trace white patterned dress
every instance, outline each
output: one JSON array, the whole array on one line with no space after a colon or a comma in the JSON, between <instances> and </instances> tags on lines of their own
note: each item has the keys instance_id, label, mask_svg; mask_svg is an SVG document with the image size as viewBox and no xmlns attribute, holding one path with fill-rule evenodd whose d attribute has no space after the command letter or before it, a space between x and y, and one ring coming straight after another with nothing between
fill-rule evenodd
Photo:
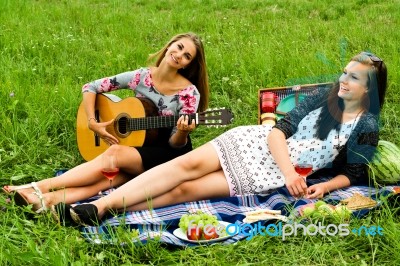
<instances>
[{"instance_id":1,"label":"white patterned dress","mask_svg":"<svg viewBox=\"0 0 400 266\"><path fill-rule=\"evenodd\" d=\"M264 195L271 193L275 189L285 185L285 179L272 156L267 145L267 137L273 127L270 125L259 125L255 126L243 126L237 127L228 131L211 141L218 154L220 162L228 183L231 195L259 194ZM347 141L353 128L358 121L358 119L345 123L341 128L339 133L335 130L331 131L326 140L319 140L316 136L316 129L315 122L320 114L321 108L313 111L302 119L298 126L297 132L286 140L291 160L294 165L299 158L306 158L312 161L313 167L313 171L329 166L338 153L338 146L344 145Z\"/></svg>"}]
</instances>

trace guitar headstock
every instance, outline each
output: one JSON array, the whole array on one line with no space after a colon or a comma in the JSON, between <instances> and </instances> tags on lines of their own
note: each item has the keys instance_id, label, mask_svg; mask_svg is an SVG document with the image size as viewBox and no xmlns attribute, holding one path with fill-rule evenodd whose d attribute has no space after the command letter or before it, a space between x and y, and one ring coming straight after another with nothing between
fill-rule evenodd
<instances>
[{"instance_id":1,"label":"guitar headstock","mask_svg":"<svg viewBox=\"0 0 400 266\"><path fill-rule=\"evenodd\" d=\"M222 126L227 125L233 122L233 117L234 117L231 111L227 109L223 108L221 109L207 109L206 111L198 113L198 124L209 126Z\"/></svg>"}]
</instances>

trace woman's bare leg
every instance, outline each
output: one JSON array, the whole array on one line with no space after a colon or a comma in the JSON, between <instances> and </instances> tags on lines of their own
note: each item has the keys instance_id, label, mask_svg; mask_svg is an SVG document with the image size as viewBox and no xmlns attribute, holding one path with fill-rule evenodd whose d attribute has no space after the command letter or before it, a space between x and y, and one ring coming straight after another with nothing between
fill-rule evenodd
<instances>
[{"instance_id":1,"label":"woman's bare leg","mask_svg":"<svg viewBox=\"0 0 400 266\"><path fill-rule=\"evenodd\" d=\"M146 201L132 206L127 208L126 211L134 211L150 209L161 207L169 205L192 201L195 201L220 197L226 197L230 195L229 188L227 183L226 178L222 170L208 174L200 178L193 180L184 182L173 189L153 199L150 199Z\"/></svg>"},{"instance_id":2,"label":"woman's bare leg","mask_svg":"<svg viewBox=\"0 0 400 266\"><path fill-rule=\"evenodd\" d=\"M208 174L221 170L221 168L218 156L212 144L208 143L188 153L161 165L155 167L147 171L121 186L110 194L91 203L97 206L99 218L101 218L109 209L118 210L144 202L150 198L155 198L166 193L186 181L194 180L202 177ZM189 196L187 199L192 200ZM160 204L164 204L162 201Z\"/></svg>"},{"instance_id":3,"label":"woman's bare leg","mask_svg":"<svg viewBox=\"0 0 400 266\"><path fill-rule=\"evenodd\" d=\"M79 196L71 196L71 201L68 197L68 202L73 202L72 199L79 198L79 200L93 196L93 190L97 190L96 193L109 187L109 183L105 177L101 173L102 164L101 159L101 155L92 160L75 167L59 176L42 180L36 183L43 194L47 194L55 189L74 188L80 188L79 193L78 191ZM118 166L123 172L135 176L143 172L144 170L140 154L138 152L135 148L118 145L113 145L103 153L105 154L112 153L116 154ZM34 204L39 202L38 197L32 194L33 188L18 190L30 203ZM122 173L114 179L113 183L116 185L120 185L127 181L126 176L125 178ZM9 186L9 190L13 190L14 186ZM104 180L106 180L108 185L105 185Z\"/></svg>"},{"instance_id":4,"label":"woman's bare leg","mask_svg":"<svg viewBox=\"0 0 400 266\"><path fill-rule=\"evenodd\" d=\"M101 191L108 189L110 185L108 180L106 178L102 178L96 183L88 186L67 188L61 189L46 193L42 193L47 207L53 205L63 202L67 204L71 204L79 201L84 200L96 195ZM41 207L39 200L37 196L31 193L27 193L25 197L33 206L33 210L39 209ZM113 180L113 184L116 186L122 185L131 179L125 176L127 175L121 174Z\"/></svg>"}]
</instances>

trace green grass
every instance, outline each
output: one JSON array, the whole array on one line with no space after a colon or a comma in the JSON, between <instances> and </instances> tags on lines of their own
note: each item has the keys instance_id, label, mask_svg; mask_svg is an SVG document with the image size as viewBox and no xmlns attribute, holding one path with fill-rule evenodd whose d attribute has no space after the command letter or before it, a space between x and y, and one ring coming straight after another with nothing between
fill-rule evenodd
<instances>
[{"instance_id":1,"label":"green grass","mask_svg":"<svg viewBox=\"0 0 400 266\"><path fill-rule=\"evenodd\" d=\"M400 145L400 101L398 81L400 77L399 46L400 4L399 0L385 1L371 0L327 1L258 0L231 1L225 0L183 1L73 0L69 1L49 0L0 0L0 184L20 184L53 176L55 169L72 167L82 162L76 144L75 126L76 112L81 99L80 89L84 83L102 77L145 66L147 56L160 48L176 33L191 31L198 33L204 40L211 87L211 107L223 106L231 108L235 115L234 126L257 124L257 92L259 88L331 81L339 74L351 56L363 50L371 50L386 61L389 72L389 87L386 104L383 111L381 138ZM236 245L176 249L154 242L141 246L130 244L123 246L98 246L87 243L76 229L60 227L47 215L31 220L27 210L23 211L5 203L5 196L1 195L0 233L2 237L0 251L0 265L104 265L161 264L230 265L235 264L316 265L397 265L400 261L399 215L387 207L360 220L352 221L352 225L380 225L384 228L385 236L369 237L291 237L285 241L271 237L257 237L250 241L242 241ZM212 129L199 127L193 134L196 147L228 129Z\"/></svg>"}]
</instances>

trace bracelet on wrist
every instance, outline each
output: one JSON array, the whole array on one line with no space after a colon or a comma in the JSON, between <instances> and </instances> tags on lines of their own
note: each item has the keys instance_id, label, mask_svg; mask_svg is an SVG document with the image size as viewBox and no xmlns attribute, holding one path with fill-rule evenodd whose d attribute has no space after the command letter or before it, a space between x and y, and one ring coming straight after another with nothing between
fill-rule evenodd
<instances>
[{"instance_id":1,"label":"bracelet on wrist","mask_svg":"<svg viewBox=\"0 0 400 266\"><path fill-rule=\"evenodd\" d=\"M91 117L88 119L88 123L90 123L91 120L95 120L96 123L98 123L97 119L93 117Z\"/></svg>"}]
</instances>

